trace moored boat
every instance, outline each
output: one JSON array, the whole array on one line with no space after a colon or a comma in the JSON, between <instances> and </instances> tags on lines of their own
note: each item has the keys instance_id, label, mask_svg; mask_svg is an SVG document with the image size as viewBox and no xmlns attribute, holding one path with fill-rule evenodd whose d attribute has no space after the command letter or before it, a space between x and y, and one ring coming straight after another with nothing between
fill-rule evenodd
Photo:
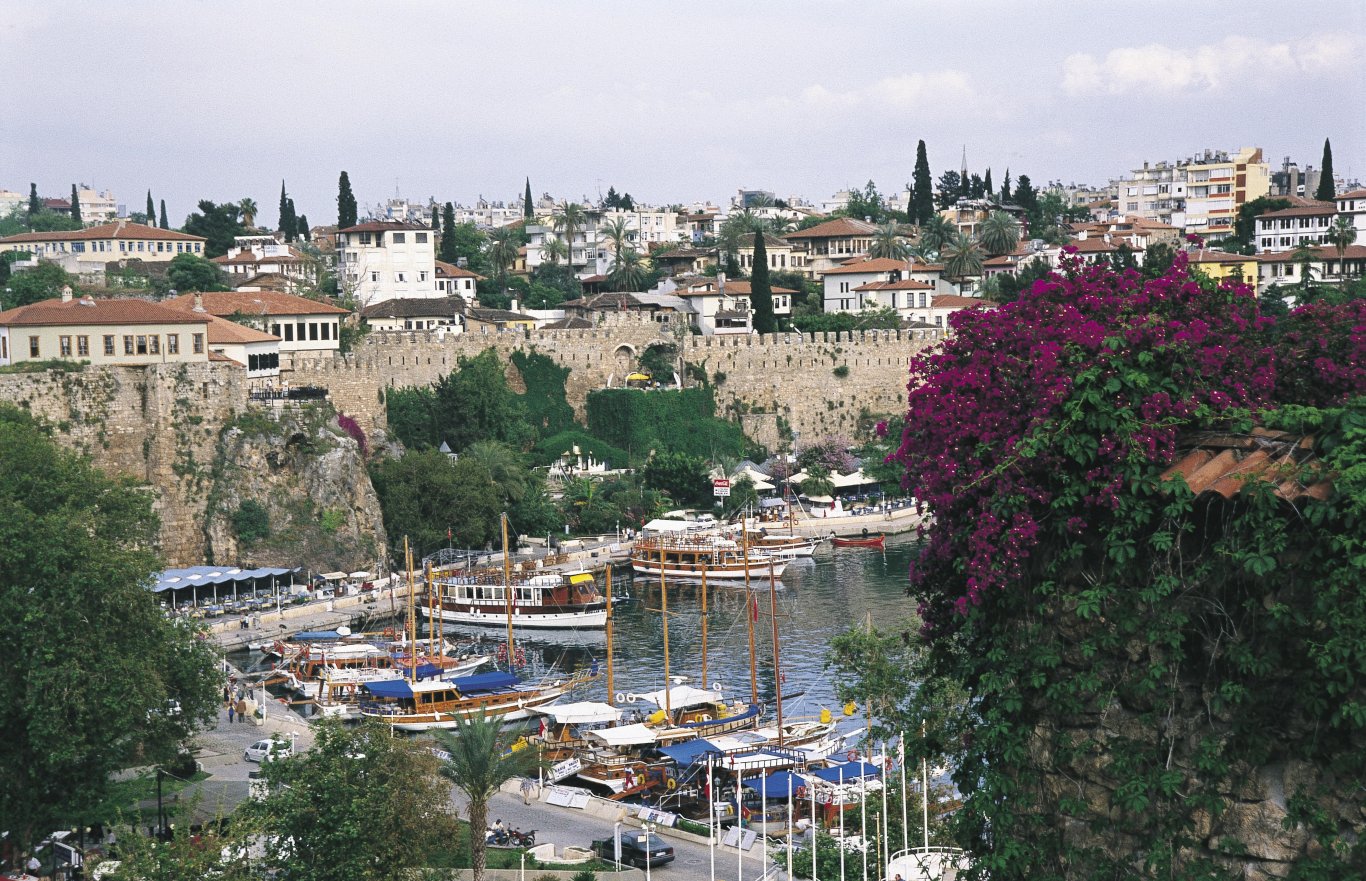
<instances>
[{"instance_id":1,"label":"moored boat","mask_svg":"<svg viewBox=\"0 0 1366 881\"><path fill-rule=\"evenodd\" d=\"M418 609L425 618L436 617L443 622L506 627L509 616L516 627L546 629L567 628L602 628L606 622L606 602L590 573L576 573L566 576L546 573L512 581L505 588L502 570L477 570L471 572L451 571L435 573L433 591L419 601Z\"/></svg>"},{"instance_id":2,"label":"moored boat","mask_svg":"<svg viewBox=\"0 0 1366 881\"><path fill-rule=\"evenodd\" d=\"M789 560L751 548L747 554L736 541L716 536L715 535L642 536L635 541L630 559L635 574L658 577L662 573L671 581L699 581L704 577L710 582L722 583L781 576Z\"/></svg>"},{"instance_id":3,"label":"moored boat","mask_svg":"<svg viewBox=\"0 0 1366 881\"><path fill-rule=\"evenodd\" d=\"M407 679L363 684L366 699L360 702L360 716L378 719L399 730L418 731L457 727L462 721L481 715L498 718L504 722L523 720L533 715L536 708L550 703L566 693L581 680L576 678L535 686L525 686L515 675L507 673L487 673L449 680L437 679L415 681Z\"/></svg>"},{"instance_id":4,"label":"moored boat","mask_svg":"<svg viewBox=\"0 0 1366 881\"><path fill-rule=\"evenodd\" d=\"M832 544L837 547L864 547L880 549L884 549L886 537L882 534L859 537L836 537L832 538Z\"/></svg>"}]
</instances>

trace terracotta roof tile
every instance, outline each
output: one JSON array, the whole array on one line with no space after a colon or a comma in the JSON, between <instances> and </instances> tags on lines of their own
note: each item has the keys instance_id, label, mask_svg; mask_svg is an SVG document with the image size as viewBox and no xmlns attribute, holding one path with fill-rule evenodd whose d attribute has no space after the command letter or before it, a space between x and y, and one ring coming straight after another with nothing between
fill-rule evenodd
<instances>
[{"instance_id":1,"label":"terracotta roof tile","mask_svg":"<svg viewBox=\"0 0 1366 881\"><path fill-rule=\"evenodd\" d=\"M807 229L785 234L785 238L792 239L805 239L828 238L871 235L878 229L871 224L849 218L842 217L828 221Z\"/></svg>"},{"instance_id":2,"label":"terracotta roof tile","mask_svg":"<svg viewBox=\"0 0 1366 881\"><path fill-rule=\"evenodd\" d=\"M437 278L470 278L483 281L484 277L468 269L452 264L438 260L434 261L435 269L435 274Z\"/></svg>"},{"instance_id":3,"label":"terracotta roof tile","mask_svg":"<svg viewBox=\"0 0 1366 881\"><path fill-rule=\"evenodd\" d=\"M170 240L196 242L205 242L204 238L141 224L122 221L117 221L88 227L83 230L22 233L0 239L0 243L13 243L51 241L79 241L117 239Z\"/></svg>"},{"instance_id":4,"label":"terracotta roof tile","mask_svg":"<svg viewBox=\"0 0 1366 881\"><path fill-rule=\"evenodd\" d=\"M347 309L285 293L273 291L233 291L229 292L206 292L202 294L204 309L212 315L227 316L237 313L251 315L350 314ZM195 293L184 293L165 302L177 309L189 310L193 308Z\"/></svg>"},{"instance_id":5,"label":"terracotta roof tile","mask_svg":"<svg viewBox=\"0 0 1366 881\"><path fill-rule=\"evenodd\" d=\"M339 233L362 232L405 231L411 230L418 231L430 231L429 227L423 224L395 221L366 221L353 226L338 230Z\"/></svg>"},{"instance_id":6,"label":"terracotta roof tile","mask_svg":"<svg viewBox=\"0 0 1366 881\"><path fill-rule=\"evenodd\" d=\"M381 318L452 317L456 314L463 314L466 310L465 298L457 296L430 298L397 298L387 300L364 307L359 314L368 319Z\"/></svg>"},{"instance_id":7,"label":"terracotta roof tile","mask_svg":"<svg viewBox=\"0 0 1366 881\"><path fill-rule=\"evenodd\" d=\"M1292 502L1305 498L1324 499L1332 494L1331 481L1311 479L1308 485L1300 481L1300 472L1315 461L1312 437L1258 428L1246 435L1199 433L1184 439L1188 449L1162 474L1167 481L1180 475L1195 495L1213 493L1230 500L1239 493L1249 480L1260 478L1275 482L1275 495Z\"/></svg>"},{"instance_id":8,"label":"terracotta roof tile","mask_svg":"<svg viewBox=\"0 0 1366 881\"><path fill-rule=\"evenodd\" d=\"M193 315L199 315L208 319L207 340L210 344L245 344L263 342L279 342L279 337L258 330L227 319L205 314L189 313Z\"/></svg>"},{"instance_id":9,"label":"terracotta roof tile","mask_svg":"<svg viewBox=\"0 0 1366 881\"><path fill-rule=\"evenodd\" d=\"M141 324L192 324L207 323L209 316L193 314L170 306L137 299L95 299L84 297L64 302L59 299L46 300L0 312L0 325L23 326L132 325Z\"/></svg>"},{"instance_id":10,"label":"terracotta roof tile","mask_svg":"<svg viewBox=\"0 0 1366 881\"><path fill-rule=\"evenodd\" d=\"M1272 218L1282 218L1331 215L1336 213L1336 204L1332 202L1320 202L1316 201L1309 205L1291 207L1257 215L1257 219Z\"/></svg>"},{"instance_id":11,"label":"terracotta roof tile","mask_svg":"<svg viewBox=\"0 0 1366 881\"><path fill-rule=\"evenodd\" d=\"M860 259L842 264L825 271L823 275L840 274L875 273L894 271L905 271L907 267L907 261L887 258L874 258L870 259ZM923 266L928 264L917 264Z\"/></svg>"}]
</instances>

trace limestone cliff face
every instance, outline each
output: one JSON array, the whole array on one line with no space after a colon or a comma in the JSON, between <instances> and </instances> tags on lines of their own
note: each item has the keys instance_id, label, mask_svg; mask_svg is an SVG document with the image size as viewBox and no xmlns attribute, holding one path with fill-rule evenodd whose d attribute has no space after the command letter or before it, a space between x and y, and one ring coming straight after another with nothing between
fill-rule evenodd
<instances>
[{"instance_id":1,"label":"limestone cliff face","mask_svg":"<svg viewBox=\"0 0 1366 881\"><path fill-rule=\"evenodd\" d=\"M257 566L306 566L316 571L323 569L374 571L386 542L379 503L357 442L338 429L328 410L304 410L240 421L225 429L220 440L214 484L203 529L206 558L216 562L248 562ZM263 535L241 534L243 504L252 510L252 502L264 513Z\"/></svg>"}]
</instances>

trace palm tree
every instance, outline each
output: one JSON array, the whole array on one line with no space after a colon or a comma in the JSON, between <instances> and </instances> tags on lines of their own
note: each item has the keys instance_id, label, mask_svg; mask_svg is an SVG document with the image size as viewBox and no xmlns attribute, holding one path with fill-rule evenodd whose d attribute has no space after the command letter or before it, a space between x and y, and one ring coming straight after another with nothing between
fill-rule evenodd
<instances>
[{"instance_id":1,"label":"palm tree","mask_svg":"<svg viewBox=\"0 0 1366 881\"><path fill-rule=\"evenodd\" d=\"M616 217L603 224L599 229L599 235L611 243L614 254L618 254L630 247L630 231L624 217Z\"/></svg>"},{"instance_id":2,"label":"palm tree","mask_svg":"<svg viewBox=\"0 0 1366 881\"><path fill-rule=\"evenodd\" d=\"M461 459L470 461L486 475L490 485L495 488L505 506L515 505L525 497L528 487L528 470L520 455L506 443L494 440L484 440L472 443L461 454Z\"/></svg>"},{"instance_id":3,"label":"palm tree","mask_svg":"<svg viewBox=\"0 0 1366 881\"><path fill-rule=\"evenodd\" d=\"M920 242L921 246L936 254L953 238L957 231L956 226L942 215L935 213L921 225Z\"/></svg>"},{"instance_id":4,"label":"palm tree","mask_svg":"<svg viewBox=\"0 0 1366 881\"><path fill-rule=\"evenodd\" d=\"M1344 216L1338 216L1329 231L1324 238L1327 243L1333 245L1339 256L1340 272L1340 285L1345 285L1347 281L1347 266L1345 258L1346 249L1357 240L1357 231L1351 218Z\"/></svg>"},{"instance_id":5,"label":"palm tree","mask_svg":"<svg viewBox=\"0 0 1366 881\"><path fill-rule=\"evenodd\" d=\"M960 282L970 276L980 275L982 271L983 256L981 246L965 234L959 232L941 248L941 254L944 260L946 275Z\"/></svg>"},{"instance_id":6,"label":"palm tree","mask_svg":"<svg viewBox=\"0 0 1366 881\"><path fill-rule=\"evenodd\" d=\"M905 240L900 234L896 223L890 222L878 228L874 235L872 244L869 250L869 256L875 258L884 258L896 260L905 260L910 254L910 250Z\"/></svg>"},{"instance_id":7,"label":"palm tree","mask_svg":"<svg viewBox=\"0 0 1366 881\"><path fill-rule=\"evenodd\" d=\"M978 227L978 239L983 249L990 255L999 255L1011 253L1018 245L1020 234L1020 225L1016 220L1004 211L992 211Z\"/></svg>"},{"instance_id":8,"label":"palm tree","mask_svg":"<svg viewBox=\"0 0 1366 881\"><path fill-rule=\"evenodd\" d=\"M1298 264L1300 268L1300 284L1302 292L1300 300L1305 300L1312 280L1314 254L1312 249L1306 244L1302 244L1295 249L1291 256L1292 261Z\"/></svg>"},{"instance_id":9,"label":"palm tree","mask_svg":"<svg viewBox=\"0 0 1366 881\"><path fill-rule=\"evenodd\" d=\"M559 260L568 256L568 248L563 240L555 237L547 236L541 247L541 251L543 256L546 261L552 264L557 264Z\"/></svg>"},{"instance_id":10,"label":"palm tree","mask_svg":"<svg viewBox=\"0 0 1366 881\"><path fill-rule=\"evenodd\" d=\"M640 253L628 245L622 250L615 253L608 274L609 283L616 291L638 291L643 288L648 274L648 267Z\"/></svg>"},{"instance_id":11,"label":"palm tree","mask_svg":"<svg viewBox=\"0 0 1366 881\"><path fill-rule=\"evenodd\" d=\"M567 198L563 204L561 213L552 217L552 225L556 232L565 240L568 250L567 262L572 266L572 255L574 234L585 225L587 219L584 210L580 205L568 202Z\"/></svg>"},{"instance_id":12,"label":"palm tree","mask_svg":"<svg viewBox=\"0 0 1366 881\"><path fill-rule=\"evenodd\" d=\"M824 496L834 497L835 487L829 469L822 465L814 465L807 469L807 476L800 485L800 493L808 498Z\"/></svg>"},{"instance_id":13,"label":"palm tree","mask_svg":"<svg viewBox=\"0 0 1366 881\"><path fill-rule=\"evenodd\" d=\"M242 217L243 225L249 229L254 229L254 219L259 209L257 204L251 197L245 197L240 200L238 204L238 208Z\"/></svg>"},{"instance_id":14,"label":"palm tree","mask_svg":"<svg viewBox=\"0 0 1366 881\"><path fill-rule=\"evenodd\" d=\"M529 748L511 752L509 739L503 735L501 721L498 717L491 718L482 715L468 719L455 730L437 730L433 733L439 745L448 755L441 771L467 799L473 881L482 881L486 866L486 835L488 802L500 789L503 784L517 777L528 776L537 764L535 752Z\"/></svg>"},{"instance_id":15,"label":"palm tree","mask_svg":"<svg viewBox=\"0 0 1366 881\"><path fill-rule=\"evenodd\" d=\"M504 227L497 230L490 236L487 257L494 266L499 277L501 286L505 280L508 268L516 262L520 248L520 237L517 230L511 227Z\"/></svg>"}]
</instances>

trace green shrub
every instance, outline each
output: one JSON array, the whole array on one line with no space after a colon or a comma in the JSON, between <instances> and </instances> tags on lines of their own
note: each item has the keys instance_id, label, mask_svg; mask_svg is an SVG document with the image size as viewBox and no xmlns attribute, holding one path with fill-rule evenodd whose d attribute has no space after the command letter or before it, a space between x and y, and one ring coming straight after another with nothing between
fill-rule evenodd
<instances>
[{"instance_id":1,"label":"green shrub","mask_svg":"<svg viewBox=\"0 0 1366 881\"><path fill-rule=\"evenodd\" d=\"M234 530L240 542L248 545L266 538L270 535L270 522L269 515L265 508L256 501L248 499L240 503L236 511L232 514L231 519Z\"/></svg>"},{"instance_id":2,"label":"green shrub","mask_svg":"<svg viewBox=\"0 0 1366 881\"><path fill-rule=\"evenodd\" d=\"M323 530L328 533L332 533L344 525L346 521L345 515L341 510L326 509L321 513L320 525Z\"/></svg>"},{"instance_id":3,"label":"green shrub","mask_svg":"<svg viewBox=\"0 0 1366 881\"><path fill-rule=\"evenodd\" d=\"M846 378L849 374L850 370L847 364L840 364L833 369L833 375L838 378Z\"/></svg>"}]
</instances>

